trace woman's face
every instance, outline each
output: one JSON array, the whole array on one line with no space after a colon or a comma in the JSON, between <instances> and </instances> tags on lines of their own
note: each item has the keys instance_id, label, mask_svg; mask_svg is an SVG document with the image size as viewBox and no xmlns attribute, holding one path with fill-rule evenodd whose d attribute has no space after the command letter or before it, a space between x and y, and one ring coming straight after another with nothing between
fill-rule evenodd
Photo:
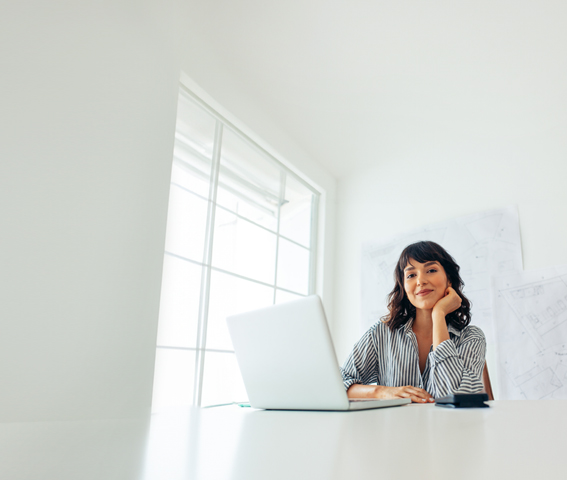
<instances>
[{"instance_id":1,"label":"woman's face","mask_svg":"<svg viewBox=\"0 0 567 480\"><path fill-rule=\"evenodd\" d=\"M411 257L408 263L404 270L404 289L411 304L417 309L431 310L437 302L444 297L449 284L445 270L439 262L435 261L431 261L423 263L418 262Z\"/></svg>"}]
</instances>

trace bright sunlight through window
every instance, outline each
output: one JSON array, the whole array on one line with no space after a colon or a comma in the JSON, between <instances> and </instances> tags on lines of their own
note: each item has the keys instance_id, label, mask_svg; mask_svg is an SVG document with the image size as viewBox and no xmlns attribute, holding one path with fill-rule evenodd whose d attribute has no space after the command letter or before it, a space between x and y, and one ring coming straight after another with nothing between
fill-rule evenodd
<instances>
[{"instance_id":1,"label":"bright sunlight through window","mask_svg":"<svg viewBox=\"0 0 567 480\"><path fill-rule=\"evenodd\" d=\"M314 292L315 283L316 233L319 193L182 86L179 97L167 226L153 394L153 411L169 406L213 405L247 400L225 320L229 315L288 301Z\"/></svg>"}]
</instances>

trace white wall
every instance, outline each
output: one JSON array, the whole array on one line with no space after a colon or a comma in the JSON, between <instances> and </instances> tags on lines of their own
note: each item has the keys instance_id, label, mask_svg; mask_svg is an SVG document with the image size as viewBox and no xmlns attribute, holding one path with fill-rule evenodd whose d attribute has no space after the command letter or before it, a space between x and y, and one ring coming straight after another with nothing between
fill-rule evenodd
<instances>
[{"instance_id":1,"label":"white wall","mask_svg":"<svg viewBox=\"0 0 567 480\"><path fill-rule=\"evenodd\" d=\"M98 1L86 2L11 2L9 9L3 9L0 24L2 55L0 174L1 262L0 299L0 375L3 392L0 396L0 421L136 416L149 410L161 270L179 66L168 3L161 14L150 3Z\"/></svg>"},{"instance_id":2,"label":"white wall","mask_svg":"<svg viewBox=\"0 0 567 480\"><path fill-rule=\"evenodd\" d=\"M271 149L288 159L326 190L328 205L324 224L330 241L325 243L325 292L331 292L334 179L293 144L239 89L223 69L216 68L197 29L192 28L188 2L173 0L67 2L67 0L13 2L0 16L1 79L0 98L0 215L1 223L0 280L0 422L140 416L150 410L162 260L180 66L225 107L272 145Z\"/></svg>"}]
</instances>

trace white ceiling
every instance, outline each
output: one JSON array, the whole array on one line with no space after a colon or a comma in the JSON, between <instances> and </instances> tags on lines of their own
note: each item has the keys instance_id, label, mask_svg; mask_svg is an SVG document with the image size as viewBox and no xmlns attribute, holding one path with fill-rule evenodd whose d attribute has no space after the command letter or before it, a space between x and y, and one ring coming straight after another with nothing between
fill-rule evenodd
<instances>
[{"instance_id":1,"label":"white ceiling","mask_svg":"<svg viewBox=\"0 0 567 480\"><path fill-rule=\"evenodd\" d=\"M256 0L200 0L193 3L192 14L211 48L238 82L245 85L272 118L314 158L339 178L355 169L390 161L401 161L409 156L432 155L442 148L458 157L460 151L515 144L524 136L537 134L539 129L552 129L558 116L565 118L565 109L559 107L564 101L567 76L566 35L567 2L476 1L466 2L437 1L295 0L278 1Z\"/></svg>"}]
</instances>

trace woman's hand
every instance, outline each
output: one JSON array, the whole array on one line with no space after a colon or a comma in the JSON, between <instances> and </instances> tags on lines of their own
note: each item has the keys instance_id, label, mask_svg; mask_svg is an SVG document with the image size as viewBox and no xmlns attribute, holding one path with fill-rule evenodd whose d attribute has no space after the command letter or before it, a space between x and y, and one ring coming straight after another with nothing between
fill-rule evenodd
<instances>
[{"instance_id":1,"label":"woman's hand","mask_svg":"<svg viewBox=\"0 0 567 480\"><path fill-rule=\"evenodd\" d=\"M460 308L462 302L461 298L451 286L446 289L444 297L437 301L433 308L432 315L436 314L440 314L443 318L450 313Z\"/></svg>"},{"instance_id":2,"label":"woman's hand","mask_svg":"<svg viewBox=\"0 0 567 480\"><path fill-rule=\"evenodd\" d=\"M410 398L413 403L430 403L435 401L429 393L422 389L408 385L409 386L395 387L389 387L377 385L371 385L353 384L348 389L347 394L349 398L374 398L383 399L406 398Z\"/></svg>"},{"instance_id":3,"label":"woman's hand","mask_svg":"<svg viewBox=\"0 0 567 480\"><path fill-rule=\"evenodd\" d=\"M413 403L430 403L434 402L434 398L426 391L422 389L408 385L409 386L395 387L378 386L377 394L378 393L377 398L387 399L398 398L410 398Z\"/></svg>"}]
</instances>

